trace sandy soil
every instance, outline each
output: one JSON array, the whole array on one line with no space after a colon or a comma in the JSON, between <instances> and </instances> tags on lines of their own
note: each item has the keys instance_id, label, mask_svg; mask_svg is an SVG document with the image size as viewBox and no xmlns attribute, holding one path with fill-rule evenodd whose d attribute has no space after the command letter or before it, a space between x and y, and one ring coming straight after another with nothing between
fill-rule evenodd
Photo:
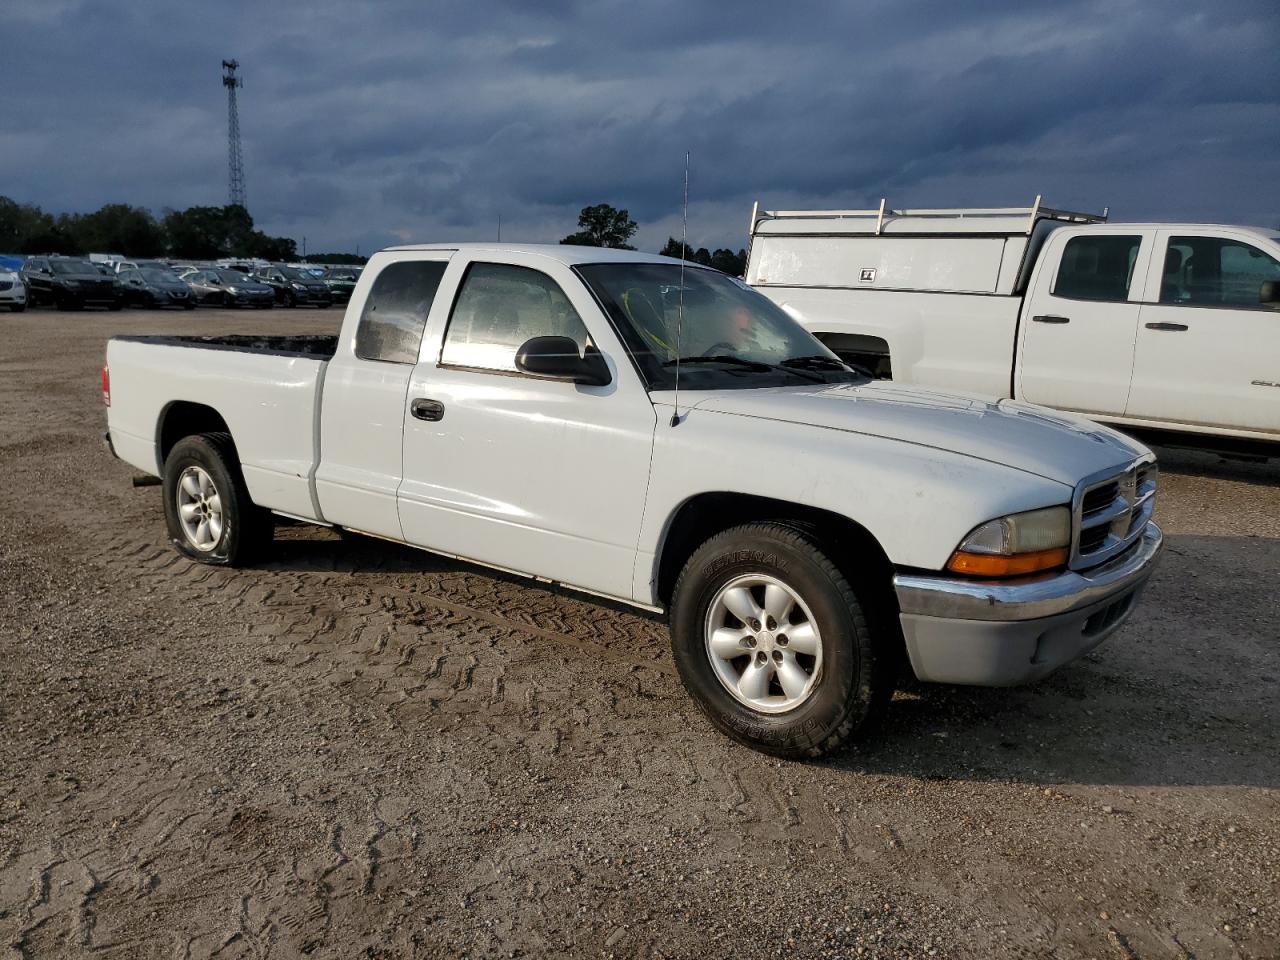
<instances>
[{"instance_id":1,"label":"sandy soil","mask_svg":"<svg viewBox=\"0 0 1280 960\"><path fill-rule=\"evenodd\" d=\"M1280 695L1280 468L1164 450L1160 518L1170 536L1167 555L1134 619L1094 654L1033 687L1011 690L912 687L898 694L885 729L840 760L815 764L784 764L737 747L709 730L676 681L662 623L389 544L298 526L281 529L275 559L253 570L215 570L182 560L166 546L158 489L130 487L131 470L105 451L98 377L106 337L117 332L330 332L340 319L334 312L60 314L42 310L0 320L0 957L388 957L443 956L1265 958L1280 957Z\"/></svg>"}]
</instances>

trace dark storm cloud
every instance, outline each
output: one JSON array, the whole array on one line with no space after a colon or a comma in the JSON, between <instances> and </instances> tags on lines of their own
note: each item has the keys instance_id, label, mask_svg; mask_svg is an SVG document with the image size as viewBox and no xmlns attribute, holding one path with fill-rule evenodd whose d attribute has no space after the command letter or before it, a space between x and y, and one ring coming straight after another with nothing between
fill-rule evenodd
<instances>
[{"instance_id":1,"label":"dark storm cloud","mask_svg":"<svg viewBox=\"0 0 1280 960\"><path fill-rule=\"evenodd\" d=\"M1219 219L1275 225L1280 217L1280 13L1274 2L1206 4L1174 0L1032 3L865 2L856 4L522 3L339 3L115 4L11 1L5 24L6 122L0 132L0 192L53 209L89 209L113 200L162 207L224 202L225 194L225 97L219 82L219 60L236 56L246 79L241 104L250 210L267 231L307 237L309 248L365 248L396 240L492 237L501 215L505 238L554 240L573 229L577 208L601 200L628 207L642 225L640 242L653 248L678 227L682 155L693 153L691 240L740 245L752 199L776 206L874 205L883 194L895 205L1028 204L1037 192L1058 205L1111 208L1121 217Z\"/></svg>"}]
</instances>

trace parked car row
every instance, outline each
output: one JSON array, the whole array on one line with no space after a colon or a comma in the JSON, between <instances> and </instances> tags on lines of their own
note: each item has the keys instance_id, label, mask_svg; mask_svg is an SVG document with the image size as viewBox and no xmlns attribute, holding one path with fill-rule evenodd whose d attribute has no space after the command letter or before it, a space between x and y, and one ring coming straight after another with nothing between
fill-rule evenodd
<instances>
[{"instance_id":1,"label":"parked car row","mask_svg":"<svg viewBox=\"0 0 1280 960\"><path fill-rule=\"evenodd\" d=\"M49 255L30 257L17 272L0 270L0 305L18 313L30 305L45 305L63 309L98 307L117 310L125 306L193 308L199 304L233 307L311 306L322 308L349 301L359 269L302 268L280 264L260 265L250 272L232 267L171 264L156 259L99 263L84 258Z\"/></svg>"}]
</instances>

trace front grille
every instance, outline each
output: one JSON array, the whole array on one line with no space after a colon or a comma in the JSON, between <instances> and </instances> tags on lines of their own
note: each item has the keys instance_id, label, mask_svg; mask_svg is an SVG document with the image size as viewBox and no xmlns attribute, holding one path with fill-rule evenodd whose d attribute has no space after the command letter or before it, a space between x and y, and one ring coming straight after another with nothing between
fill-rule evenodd
<instances>
[{"instance_id":1,"label":"front grille","mask_svg":"<svg viewBox=\"0 0 1280 960\"><path fill-rule=\"evenodd\" d=\"M1119 491L1119 480L1104 483L1087 491L1082 500L1082 514L1087 517L1110 505L1114 500Z\"/></svg>"},{"instance_id":2,"label":"front grille","mask_svg":"<svg viewBox=\"0 0 1280 960\"><path fill-rule=\"evenodd\" d=\"M13 281L0 281L0 291L5 291L13 288Z\"/></svg>"},{"instance_id":3,"label":"front grille","mask_svg":"<svg viewBox=\"0 0 1280 960\"><path fill-rule=\"evenodd\" d=\"M1105 562L1128 549L1140 538L1153 512L1157 473L1155 463L1148 458L1112 475L1086 480L1077 491L1074 503L1074 519L1075 535L1070 566L1077 569L1092 567Z\"/></svg>"}]
</instances>

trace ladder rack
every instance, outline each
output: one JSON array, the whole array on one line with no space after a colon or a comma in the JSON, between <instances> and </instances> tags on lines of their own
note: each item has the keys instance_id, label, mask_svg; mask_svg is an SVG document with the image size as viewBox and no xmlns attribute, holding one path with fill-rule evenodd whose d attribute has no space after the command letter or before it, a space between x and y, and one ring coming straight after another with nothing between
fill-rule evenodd
<instances>
[{"instance_id":1,"label":"ladder rack","mask_svg":"<svg viewBox=\"0 0 1280 960\"><path fill-rule=\"evenodd\" d=\"M753 204L749 236L754 236L758 225L764 220L779 219L814 220L819 219L875 219L874 235L882 234L886 219L945 219L952 220L1026 217L1026 234L1033 232L1037 220L1048 219L1077 223L1094 223L1107 222L1109 207L1100 214L1094 214L1050 208L1042 205L1041 195L1037 195L1031 207L979 208L946 208L890 209L886 207L886 200L882 198L877 209L815 210L760 210L758 201Z\"/></svg>"}]
</instances>

